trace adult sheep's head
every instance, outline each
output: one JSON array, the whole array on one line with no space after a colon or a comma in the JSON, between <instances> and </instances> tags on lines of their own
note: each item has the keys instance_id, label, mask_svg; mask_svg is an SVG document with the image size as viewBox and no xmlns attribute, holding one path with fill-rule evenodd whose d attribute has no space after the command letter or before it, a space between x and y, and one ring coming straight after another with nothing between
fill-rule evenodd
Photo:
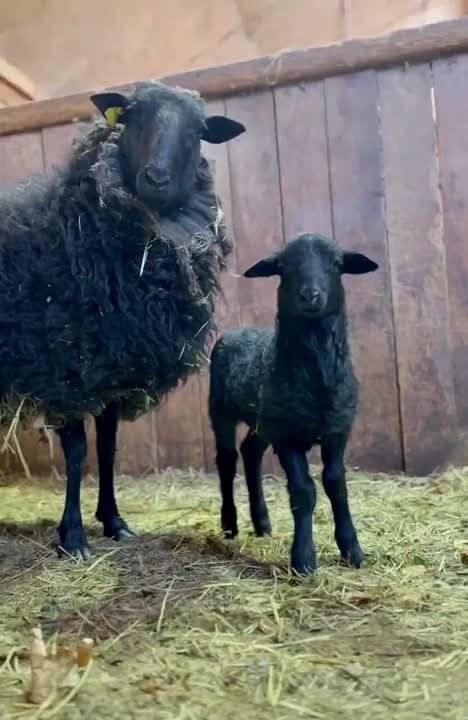
<instances>
[{"instance_id":1,"label":"adult sheep's head","mask_svg":"<svg viewBox=\"0 0 468 720\"><path fill-rule=\"evenodd\" d=\"M278 308L280 317L305 318L311 320L318 320L339 310L343 302L344 291L341 279L342 274L363 274L375 271L378 267L377 263L360 253L342 250L332 241L320 235L301 234L289 243L279 252L258 262L243 274L247 277L267 277L279 275L281 280L278 292Z\"/></svg>"},{"instance_id":2,"label":"adult sheep's head","mask_svg":"<svg viewBox=\"0 0 468 720\"><path fill-rule=\"evenodd\" d=\"M122 132L119 138L123 179L133 193L148 206L163 213L167 212L183 204L194 188L200 161L201 140L213 143L222 143L234 138L245 130L244 125L222 116L205 117L203 101L198 94L183 89L175 89L158 82L139 83L129 97L113 92L106 92L93 95L90 99L112 126L118 123L122 125Z\"/></svg>"}]
</instances>

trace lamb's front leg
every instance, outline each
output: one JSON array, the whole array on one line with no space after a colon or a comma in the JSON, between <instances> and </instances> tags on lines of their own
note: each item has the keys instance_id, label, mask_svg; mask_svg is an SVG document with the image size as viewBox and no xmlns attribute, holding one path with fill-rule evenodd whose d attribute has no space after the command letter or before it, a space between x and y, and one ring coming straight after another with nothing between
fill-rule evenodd
<instances>
[{"instance_id":1,"label":"lamb's front leg","mask_svg":"<svg viewBox=\"0 0 468 720\"><path fill-rule=\"evenodd\" d=\"M312 574L316 568L316 554L313 541L313 514L316 502L316 490L314 482L310 475L306 453L289 447L277 448L278 458L286 474L291 508L294 520L294 538L291 553L291 564L292 570L300 574Z\"/></svg>"},{"instance_id":2,"label":"lamb's front leg","mask_svg":"<svg viewBox=\"0 0 468 720\"><path fill-rule=\"evenodd\" d=\"M323 485L331 503L335 525L335 538L343 560L357 568L361 567L365 558L359 543L349 507L346 482L344 456L347 440L347 435L330 435L323 438L321 445L321 452L323 464Z\"/></svg>"}]
</instances>

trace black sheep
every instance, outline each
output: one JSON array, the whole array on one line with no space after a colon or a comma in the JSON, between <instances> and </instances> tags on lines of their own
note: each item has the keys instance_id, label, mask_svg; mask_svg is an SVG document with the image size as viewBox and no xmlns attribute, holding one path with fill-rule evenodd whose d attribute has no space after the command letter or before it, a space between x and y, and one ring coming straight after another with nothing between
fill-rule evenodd
<instances>
[{"instance_id":1,"label":"black sheep","mask_svg":"<svg viewBox=\"0 0 468 720\"><path fill-rule=\"evenodd\" d=\"M6 425L14 414L42 413L58 432L66 459L67 487L65 508L59 531L62 551L80 557L89 554L80 512L80 482L87 449L83 417L92 413L96 418L99 471L99 501L96 516L103 524L105 535L118 539L131 532L117 510L112 482L118 417L132 418L154 404L199 366L214 328L214 302L224 258L231 248L226 234L208 163L201 153L201 140L218 143L232 139L245 130L241 124L220 116L205 117L204 105L198 94L151 82L139 84L129 98L117 93L96 94L91 99L109 122L97 121L75 147L64 170L49 180L35 179L0 198L0 376L1 424Z\"/></svg>"},{"instance_id":2,"label":"black sheep","mask_svg":"<svg viewBox=\"0 0 468 720\"><path fill-rule=\"evenodd\" d=\"M360 274L375 270L379 266L364 255L340 250L335 243L319 235L302 234L288 244L277 254L262 260L245 272L246 278L280 276L276 328L269 330L247 328L228 333L219 339L212 352L209 410L216 441L216 458L222 493L221 522L226 537L236 536L238 532L233 486L236 469L236 425L243 421L250 428L241 446L253 525L258 537L272 532L262 487L261 460L267 446L272 445L286 474L294 525L291 565L296 572L307 573L316 568L312 521L316 498L314 482L310 476L306 454L313 445L320 444L323 463L323 483L333 509L336 540L343 558L359 568L363 558L348 506L344 461L344 453L356 412L358 400L358 383L354 374L348 343L344 288L341 279L343 273Z\"/></svg>"}]
</instances>

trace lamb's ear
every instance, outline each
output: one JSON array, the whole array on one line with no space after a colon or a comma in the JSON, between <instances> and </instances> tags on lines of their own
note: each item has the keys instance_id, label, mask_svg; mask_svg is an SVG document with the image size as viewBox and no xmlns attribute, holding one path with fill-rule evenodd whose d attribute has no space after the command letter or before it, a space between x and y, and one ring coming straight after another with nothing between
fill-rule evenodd
<instances>
[{"instance_id":1,"label":"lamb's ear","mask_svg":"<svg viewBox=\"0 0 468 720\"><path fill-rule=\"evenodd\" d=\"M96 107L106 119L109 125L114 128L128 106L129 100L123 94L112 92L105 92L92 95L90 99Z\"/></svg>"},{"instance_id":2,"label":"lamb's ear","mask_svg":"<svg viewBox=\"0 0 468 720\"><path fill-rule=\"evenodd\" d=\"M245 131L245 127L240 123L223 116L210 116L205 119L205 127L202 135L202 139L210 143L217 144L229 141L241 134Z\"/></svg>"},{"instance_id":3,"label":"lamb's ear","mask_svg":"<svg viewBox=\"0 0 468 720\"><path fill-rule=\"evenodd\" d=\"M244 272L244 277L252 278L257 277L269 277L280 274L279 269L278 260L276 255L273 255L261 260Z\"/></svg>"},{"instance_id":4,"label":"lamb's ear","mask_svg":"<svg viewBox=\"0 0 468 720\"><path fill-rule=\"evenodd\" d=\"M353 274L365 274L376 270L380 266L365 255L360 253L345 251L343 254L343 262L342 273Z\"/></svg>"}]
</instances>

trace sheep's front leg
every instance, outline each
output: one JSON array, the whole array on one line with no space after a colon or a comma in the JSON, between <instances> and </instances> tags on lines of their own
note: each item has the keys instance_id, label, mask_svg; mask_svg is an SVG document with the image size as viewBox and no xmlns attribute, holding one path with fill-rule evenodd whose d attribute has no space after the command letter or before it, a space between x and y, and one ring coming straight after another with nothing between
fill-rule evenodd
<instances>
[{"instance_id":1,"label":"sheep's front leg","mask_svg":"<svg viewBox=\"0 0 468 720\"><path fill-rule=\"evenodd\" d=\"M352 565L359 568L363 563L364 555L359 543L349 507L345 474L344 455L347 439L347 435L331 435L323 438L321 445L321 452L323 464L323 473L322 477L324 488L331 502L335 526L335 538L343 560Z\"/></svg>"},{"instance_id":2,"label":"sheep's front leg","mask_svg":"<svg viewBox=\"0 0 468 720\"><path fill-rule=\"evenodd\" d=\"M277 448L277 454L282 467L286 473L291 510L294 518L294 538L291 553L291 566L294 571L300 574L311 574L316 568L316 554L313 542L313 514L316 502L316 488L309 471L306 453L289 447Z\"/></svg>"},{"instance_id":3,"label":"sheep's front leg","mask_svg":"<svg viewBox=\"0 0 468 720\"><path fill-rule=\"evenodd\" d=\"M96 519L103 523L103 530L104 536L120 540L134 535L123 518L120 516L115 498L114 481L114 468L118 422L118 406L112 402L105 409L101 415L95 418L97 451L99 472L99 492Z\"/></svg>"},{"instance_id":4,"label":"sheep's front leg","mask_svg":"<svg viewBox=\"0 0 468 720\"><path fill-rule=\"evenodd\" d=\"M63 556L72 556L79 560L86 559L90 555L82 520L80 502L80 492L83 466L86 459L87 450L86 435L83 421L78 421L66 425L57 431L60 438L66 464L67 481L65 507L61 522L58 528L60 541L59 546L59 554Z\"/></svg>"}]
</instances>

